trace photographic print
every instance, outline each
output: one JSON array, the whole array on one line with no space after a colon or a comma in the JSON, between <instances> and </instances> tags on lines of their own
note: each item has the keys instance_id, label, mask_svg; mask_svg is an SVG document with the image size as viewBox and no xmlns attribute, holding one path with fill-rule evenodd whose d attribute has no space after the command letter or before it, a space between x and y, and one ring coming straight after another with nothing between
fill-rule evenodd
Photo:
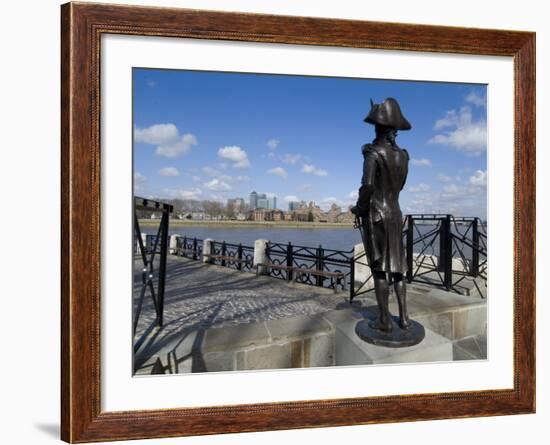
<instances>
[{"instance_id":1,"label":"photographic print","mask_svg":"<svg viewBox=\"0 0 550 445\"><path fill-rule=\"evenodd\" d=\"M119 440L532 413L535 409L535 34L531 32L131 6L73 3L62 5L61 26L61 437L68 442ZM488 235L492 249L488 280Z\"/></svg>"},{"instance_id":2,"label":"photographic print","mask_svg":"<svg viewBox=\"0 0 550 445\"><path fill-rule=\"evenodd\" d=\"M135 376L175 374L475 360L487 360L487 86L480 84L135 68L132 73L133 111L133 312L133 367Z\"/></svg>"}]
</instances>

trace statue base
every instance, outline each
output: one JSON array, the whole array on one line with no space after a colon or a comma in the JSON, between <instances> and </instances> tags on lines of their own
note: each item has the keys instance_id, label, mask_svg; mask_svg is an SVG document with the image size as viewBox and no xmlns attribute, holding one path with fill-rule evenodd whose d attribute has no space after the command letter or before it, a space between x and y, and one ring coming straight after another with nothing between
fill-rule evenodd
<instances>
[{"instance_id":1,"label":"statue base","mask_svg":"<svg viewBox=\"0 0 550 445\"><path fill-rule=\"evenodd\" d=\"M392 331L386 332L371 326L372 321L365 319L360 321L356 324L355 331L359 338L368 343L378 346L382 346L394 348L408 347L413 346L421 342L425 336L425 329L421 324L413 320L409 320L411 324L407 329L403 329L399 326L397 317L392 317Z\"/></svg>"}]
</instances>

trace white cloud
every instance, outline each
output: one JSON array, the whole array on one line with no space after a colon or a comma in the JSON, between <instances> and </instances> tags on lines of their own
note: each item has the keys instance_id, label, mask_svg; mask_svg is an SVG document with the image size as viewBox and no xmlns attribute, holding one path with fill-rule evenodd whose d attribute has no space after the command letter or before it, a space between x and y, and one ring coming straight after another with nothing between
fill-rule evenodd
<instances>
[{"instance_id":1,"label":"white cloud","mask_svg":"<svg viewBox=\"0 0 550 445\"><path fill-rule=\"evenodd\" d=\"M300 154L286 154L279 159L284 163L291 165L294 165L299 162L302 157Z\"/></svg>"},{"instance_id":2,"label":"white cloud","mask_svg":"<svg viewBox=\"0 0 550 445\"><path fill-rule=\"evenodd\" d=\"M192 199L194 200L199 199L202 192L198 187L193 189L164 189L164 193L168 196L172 198L187 199Z\"/></svg>"},{"instance_id":3,"label":"white cloud","mask_svg":"<svg viewBox=\"0 0 550 445\"><path fill-rule=\"evenodd\" d=\"M171 177L179 176L180 174L179 170L177 168L173 167L166 167L159 170L159 174L162 176Z\"/></svg>"},{"instance_id":4,"label":"white cloud","mask_svg":"<svg viewBox=\"0 0 550 445\"><path fill-rule=\"evenodd\" d=\"M175 141L179 138L179 131L174 124L168 123L170 124L156 124L143 129L136 127L134 131L134 138L135 142L156 145L171 143Z\"/></svg>"},{"instance_id":5,"label":"white cloud","mask_svg":"<svg viewBox=\"0 0 550 445\"><path fill-rule=\"evenodd\" d=\"M358 199L358 190L355 190L348 193L347 198L355 200Z\"/></svg>"},{"instance_id":6,"label":"white cloud","mask_svg":"<svg viewBox=\"0 0 550 445\"><path fill-rule=\"evenodd\" d=\"M487 183L487 172L485 171L477 170L474 174L474 175L470 177L468 182L470 186L477 187L486 187Z\"/></svg>"},{"instance_id":7,"label":"white cloud","mask_svg":"<svg viewBox=\"0 0 550 445\"><path fill-rule=\"evenodd\" d=\"M275 175L285 179L288 177L288 174L284 168L280 167L277 167L270 169L266 172L269 174Z\"/></svg>"},{"instance_id":8,"label":"white cloud","mask_svg":"<svg viewBox=\"0 0 550 445\"><path fill-rule=\"evenodd\" d=\"M160 156L171 158L175 158L187 153L190 151L192 146L198 143L196 137L189 133L181 135L178 129L174 124L169 123L167 124L156 124L146 128L135 127L134 132L134 141L138 143L143 143L152 145L156 145L155 153Z\"/></svg>"},{"instance_id":9,"label":"white cloud","mask_svg":"<svg viewBox=\"0 0 550 445\"><path fill-rule=\"evenodd\" d=\"M456 216L464 216L468 217L477 216L485 219L487 212L486 171L477 170L467 179L463 181L459 176L452 177L442 174L438 175L438 179L443 185L430 190L424 191L417 193L405 194L401 202L404 212L409 213L435 213L452 214Z\"/></svg>"},{"instance_id":10,"label":"white cloud","mask_svg":"<svg viewBox=\"0 0 550 445\"><path fill-rule=\"evenodd\" d=\"M278 146L280 142L279 140L275 139L269 139L266 144L269 149L271 150L275 150Z\"/></svg>"},{"instance_id":11,"label":"white cloud","mask_svg":"<svg viewBox=\"0 0 550 445\"><path fill-rule=\"evenodd\" d=\"M237 146L227 146L219 149L218 152L218 156L233 163L233 167L238 168L249 168L250 164L247 153L241 148Z\"/></svg>"},{"instance_id":12,"label":"white cloud","mask_svg":"<svg viewBox=\"0 0 550 445\"><path fill-rule=\"evenodd\" d=\"M195 175L195 176L192 177L192 180L196 182L202 181L201 180L201 178L200 177Z\"/></svg>"},{"instance_id":13,"label":"white cloud","mask_svg":"<svg viewBox=\"0 0 550 445\"><path fill-rule=\"evenodd\" d=\"M470 103L477 107L486 107L486 97L482 95L475 91L472 91L466 96L465 101L468 103Z\"/></svg>"},{"instance_id":14,"label":"white cloud","mask_svg":"<svg viewBox=\"0 0 550 445\"><path fill-rule=\"evenodd\" d=\"M448 111L445 117L435 122L434 130L442 131L427 142L433 144L447 145L465 153L471 155L477 155L486 150L487 134L486 122L483 120L474 121L470 106L463 106L459 111L453 110Z\"/></svg>"},{"instance_id":15,"label":"white cloud","mask_svg":"<svg viewBox=\"0 0 550 445\"><path fill-rule=\"evenodd\" d=\"M160 156L171 158L176 158L189 152L192 146L197 144L197 140L195 136L191 134L184 134L179 140L171 144L166 144L157 146L155 153Z\"/></svg>"},{"instance_id":16,"label":"white cloud","mask_svg":"<svg viewBox=\"0 0 550 445\"><path fill-rule=\"evenodd\" d=\"M412 193L428 192L431 188L428 184L420 183L420 184L408 188L407 190Z\"/></svg>"},{"instance_id":17,"label":"white cloud","mask_svg":"<svg viewBox=\"0 0 550 445\"><path fill-rule=\"evenodd\" d=\"M212 191L228 191L232 189L231 185L218 178L215 178L210 181L203 184L206 188Z\"/></svg>"},{"instance_id":18,"label":"white cloud","mask_svg":"<svg viewBox=\"0 0 550 445\"><path fill-rule=\"evenodd\" d=\"M250 181L250 177L245 175L240 175L236 177L236 180L239 182L245 182Z\"/></svg>"},{"instance_id":19,"label":"white cloud","mask_svg":"<svg viewBox=\"0 0 550 445\"><path fill-rule=\"evenodd\" d=\"M426 167L431 167L432 165L432 164L431 160L427 159L413 159L415 158L411 159L411 163L413 166Z\"/></svg>"},{"instance_id":20,"label":"white cloud","mask_svg":"<svg viewBox=\"0 0 550 445\"><path fill-rule=\"evenodd\" d=\"M304 193L312 191L312 189L313 189L311 184L302 184L298 187L298 191Z\"/></svg>"},{"instance_id":21,"label":"white cloud","mask_svg":"<svg viewBox=\"0 0 550 445\"><path fill-rule=\"evenodd\" d=\"M283 198L285 202L298 202L301 200L295 195L288 195Z\"/></svg>"},{"instance_id":22,"label":"white cloud","mask_svg":"<svg viewBox=\"0 0 550 445\"><path fill-rule=\"evenodd\" d=\"M304 164L302 168L302 172L309 174L313 174L319 176L327 176L328 172L325 170L318 168L311 164Z\"/></svg>"}]
</instances>

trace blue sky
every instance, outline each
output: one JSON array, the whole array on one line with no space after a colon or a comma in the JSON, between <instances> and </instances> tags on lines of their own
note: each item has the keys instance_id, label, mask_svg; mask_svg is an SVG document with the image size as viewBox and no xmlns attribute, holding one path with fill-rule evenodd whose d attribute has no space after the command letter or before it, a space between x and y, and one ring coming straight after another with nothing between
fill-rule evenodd
<instances>
[{"instance_id":1,"label":"blue sky","mask_svg":"<svg viewBox=\"0 0 550 445\"><path fill-rule=\"evenodd\" d=\"M486 89L485 85L338 78L145 69L134 68L133 72L134 112L134 192L145 197L224 200L236 197L247 198L252 190L277 195L279 208L286 209L288 200L314 201L326 209L334 202L343 206L354 203L362 172L361 146L374 138L374 127L362 121L370 109L369 98L379 103L387 97L395 97L413 128L398 134L397 143L411 155L407 185L400 198L403 213L452 213L459 216L486 216Z\"/></svg>"}]
</instances>

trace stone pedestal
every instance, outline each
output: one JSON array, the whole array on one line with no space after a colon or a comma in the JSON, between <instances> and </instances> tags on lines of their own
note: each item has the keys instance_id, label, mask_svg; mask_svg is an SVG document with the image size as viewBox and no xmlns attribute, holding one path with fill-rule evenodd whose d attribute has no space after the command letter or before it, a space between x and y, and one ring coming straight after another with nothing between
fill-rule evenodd
<instances>
[{"instance_id":1,"label":"stone pedestal","mask_svg":"<svg viewBox=\"0 0 550 445\"><path fill-rule=\"evenodd\" d=\"M174 234L170 236L169 247L169 252L170 254L174 254L176 253L177 245L177 241L179 237L180 239L180 235Z\"/></svg>"},{"instance_id":2,"label":"stone pedestal","mask_svg":"<svg viewBox=\"0 0 550 445\"><path fill-rule=\"evenodd\" d=\"M203 240L202 261L203 263L207 263L211 262L210 256L209 255L213 253L212 250L212 244L214 240L209 238L207 238Z\"/></svg>"},{"instance_id":3,"label":"stone pedestal","mask_svg":"<svg viewBox=\"0 0 550 445\"><path fill-rule=\"evenodd\" d=\"M270 241L263 239L255 240L254 247L254 254L253 263L254 267L260 264L264 264L268 262L267 251L266 253L267 247L267 243ZM259 274L268 274L268 268L260 265L259 270Z\"/></svg>"},{"instance_id":4,"label":"stone pedestal","mask_svg":"<svg viewBox=\"0 0 550 445\"><path fill-rule=\"evenodd\" d=\"M362 340L357 336L355 331L356 325L356 320L348 323L343 323L336 326L335 339L336 365L384 364L397 363L406 363L440 361L453 361L453 343L448 339L428 329L425 329L425 336L422 342L414 346L401 348L395 348L372 345Z\"/></svg>"}]
</instances>

